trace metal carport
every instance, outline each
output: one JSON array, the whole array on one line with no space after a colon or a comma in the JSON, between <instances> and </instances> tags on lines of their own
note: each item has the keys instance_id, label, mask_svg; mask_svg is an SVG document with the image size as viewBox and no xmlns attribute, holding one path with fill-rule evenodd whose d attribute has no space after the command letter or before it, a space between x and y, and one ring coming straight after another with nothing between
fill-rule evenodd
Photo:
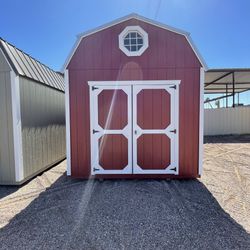
<instances>
[{"instance_id":1,"label":"metal carport","mask_svg":"<svg viewBox=\"0 0 250 250\"><path fill-rule=\"evenodd\" d=\"M233 100L233 102L232 106L235 107L235 94L245 92L249 90L250 90L250 68L224 68L220 69L210 69L205 72L204 93L207 94L221 94L221 96L212 99L206 100L205 99L205 103L221 99L226 98L226 105L228 108L228 97L232 96Z\"/></svg>"}]
</instances>

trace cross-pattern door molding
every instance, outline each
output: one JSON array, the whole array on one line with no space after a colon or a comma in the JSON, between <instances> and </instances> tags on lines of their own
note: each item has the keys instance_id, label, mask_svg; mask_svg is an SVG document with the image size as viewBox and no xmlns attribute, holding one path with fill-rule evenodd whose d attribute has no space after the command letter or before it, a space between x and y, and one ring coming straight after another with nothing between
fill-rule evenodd
<instances>
[{"instance_id":1,"label":"cross-pattern door molding","mask_svg":"<svg viewBox=\"0 0 250 250\"><path fill-rule=\"evenodd\" d=\"M179 84L166 84L158 85L156 80L156 82L152 82L152 85L134 85L133 88L133 173L138 174L173 174L178 175L179 171L178 164L178 140L179 128L178 124L179 110L179 103L178 98L179 88ZM138 94L145 90L163 90L170 94L170 120L168 124L166 123L165 127L159 128L142 128L138 122ZM145 169L138 164L138 139L148 135L155 136L160 136L162 137L160 141L163 139L170 140L169 145L170 148L169 157L170 158L169 163L166 164L165 168L156 169L154 168L150 169L150 168ZM148 102L151 100L146 100L144 101ZM165 152L166 156L169 152Z\"/></svg>"},{"instance_id":2,"label":"cross-pattern door molding","mask_svg":"<svg viewBox=\"0 0 250 250\"><path fill-rule=\"evenodd\" d=\"M90 103L91 147L91 175L102 174L173 174L178 175L179 171L178 162L179 113L179 88L180 80L161 80L151 81L88 81L90 92ZM136 122L137 113L136 106L136 102L137 94L143 89L164 89L170 94L171 118L170 124L165 129L142 129ZM140 135L165 135L170 141L170 146L171 150L170 155L170 163L163 169L144 169L137 165L137 141ZM108 129L100 125L98 121L98 97L103 90L122 90L127 96L127 123L124 128L114 129ZM127 139L127 165L121 169L106 169L101 166L100 161L100 151L99 149L101 138L106 135L120 135ZM101 149L105 144L101 143Z\"/></svg>"},{"instance_id":3,"label":"cross-pattern door molding","mask_svg":"<svg viewBox=\"0 0 250 250\"><path fill-rule=\"evenodd\" d=\"M132 104L131 95L131 87L122 85L116 86L109 86L97 84L90 87L90 97L91 135L91 175L100 174L132 174L132 138L131 134L132 130L132 122L131 124L132 111L131 102ZM125 144L127 155L127 159L125 160L127 164L126 166L118 166L117 170L116 168L108 169L110 168L105 168L105 164L102 164L104 156L105 152L109 153L109 157L114 157L111 151L107 152L105 147L109 140L110 141L115 140L115 137L121 137L117 139L122 143ZM126 105L127 113L123 115L127 123L116 129L111 123L113 118L115 118L113 112L118 101L116 97L117 93L122 93L126 96L126 102L125 99L123 105ZM105 118L105 122L102 124L100 124L100 111L98 107L99 99L100 95L106 91L114 91L111 95L111 102L109 106L109 112L104 114ZM106 139L109 137L110 139Z\"/></svg>"}]
</instances>

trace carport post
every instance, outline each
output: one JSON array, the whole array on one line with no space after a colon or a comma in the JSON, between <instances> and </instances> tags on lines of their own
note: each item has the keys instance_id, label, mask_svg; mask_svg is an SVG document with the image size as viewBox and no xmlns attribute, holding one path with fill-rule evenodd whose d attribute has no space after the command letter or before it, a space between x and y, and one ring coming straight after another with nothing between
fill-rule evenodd
<instances>
[{"instance_id":1,"label":"carport post","mask_svg":"<svg viewBox=\"0 0 250 250\"><path fill-rule=\"evenodd\" d=\"M232 73L233 89L233 107L235 107L235 72Z\"/></svg>"}]
</instances>

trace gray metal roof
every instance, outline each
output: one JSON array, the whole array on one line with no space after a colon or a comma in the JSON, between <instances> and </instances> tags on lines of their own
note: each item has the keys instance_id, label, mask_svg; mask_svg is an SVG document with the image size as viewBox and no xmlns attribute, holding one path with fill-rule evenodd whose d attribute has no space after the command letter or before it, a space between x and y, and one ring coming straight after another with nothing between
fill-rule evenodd
<instances>
[{"instance_id":1,"label":"gray metal roof","mask_svg":"<svg viewBox=\"0 0 250 250\"><path fill-rule=\"evenodd\" d=\"M223 68L219 69L209 69L209 70L205 72L205 83L204 85L206 94L223 94L228 93L226 94L239 93L244 92L250 90L250 68ZM234 92L233 89L233 76L234 78Z\"/></svg>"},{"instance_id":2,"label":"gray metal roof","mask_svg":"<svg viewBox=\"0 0 250 250\"><path fill-rule=\"evenodd\" d=\"M23 76L41 83L59 90L63 91L65 90L64 83L64 79L62 73L56 72L40 62L21 50L16 48L16 47L1 38L0 39L0 47L5 55L16 74Z\"/></svg>"}]
</instances>

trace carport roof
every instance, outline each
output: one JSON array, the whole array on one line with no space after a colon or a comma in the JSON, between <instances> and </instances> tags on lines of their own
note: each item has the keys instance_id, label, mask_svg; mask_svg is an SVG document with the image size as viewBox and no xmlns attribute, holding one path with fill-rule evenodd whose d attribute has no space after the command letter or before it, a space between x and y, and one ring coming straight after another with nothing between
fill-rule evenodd
<instances>
[{"instance_id":1,"label":"carport roof","mask_svg":"<svg viewBox=\"0 0 250 250\"><path fill-rule=\"evenodd\" d=\"M40 62L21 50L15 47L15 46L0 38L0 48L3 52L5 56L15 73L24 77L31 79L48 86L59 90L64 92L64 79L62 73L56 72Z\"/></svg>"},{"instance_id":2,"label":"carport roof","mask_svg":"<svg viewBox=\"0 0 250 250\"><path fill-rule=\"evenodd\" d=\"M204 86L205 90L205 94L225 94L231 95L234 93L239 93L244 92L248 90L250 90L250 68L222 68L220 69L210 69L205 72L205 82Z\"/></svg>"}]
</instances>

